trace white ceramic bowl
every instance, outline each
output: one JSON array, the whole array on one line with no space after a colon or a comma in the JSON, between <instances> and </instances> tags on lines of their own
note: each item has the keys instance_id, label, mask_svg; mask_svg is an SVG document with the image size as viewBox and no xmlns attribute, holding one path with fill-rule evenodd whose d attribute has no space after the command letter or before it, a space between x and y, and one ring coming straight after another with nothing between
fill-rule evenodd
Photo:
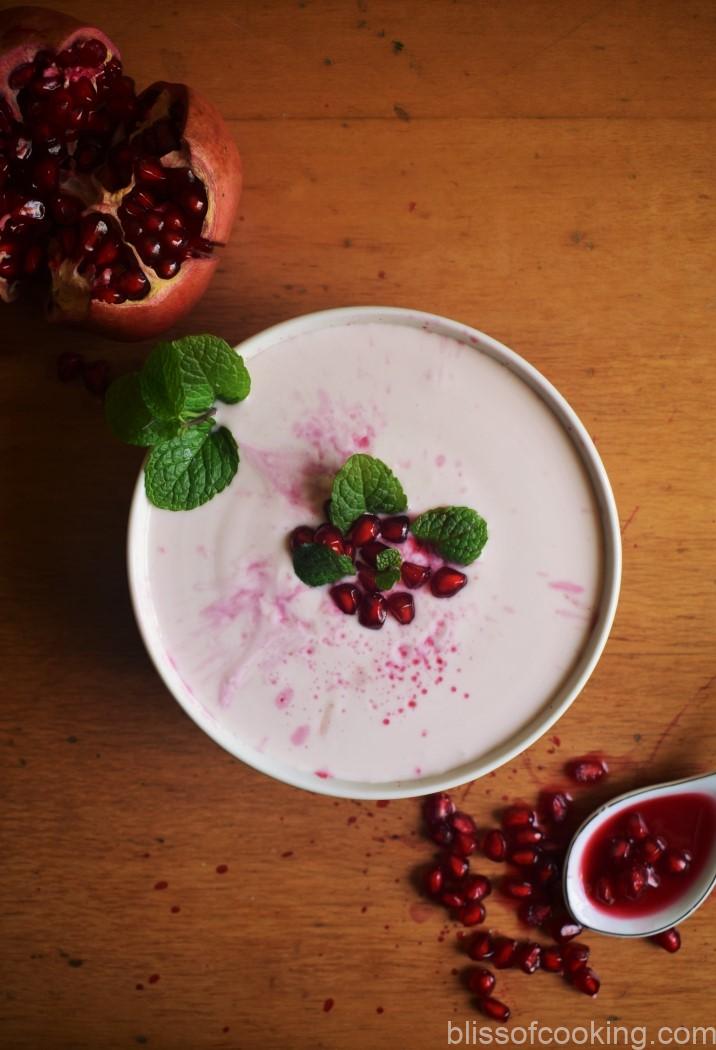
<instances>
[{"instance_id":1,"label":"white ceramic bowl","mask_svg":"<svg viewBox=\"0 0 716 1050\"><path fill-rule=\"evenodd\" d=\"M246 340L238 348L246 361L286 338L340 325L376 322L421 328L454 339L508 367L545 402L569 436L583 462L594 492L604 538L602 588L593 628L579 658L555 694L545 698L544 707L505 742L472 762L467 762L440 775L425 776L418 780L387 783L360 783L335 778L320 780L313 774L289 768L247 746L209 712L191 700L176 668L170 663L146 599L146 577L151 571L146 552L146 531L150 507L144 491L143 470L138 479L133 498L128 531L128 567L130 588L137 621L147 650L170 692L204 731L231 754L267 774L295 786L332 796L374 799L409 797L449 788L484 775L506 763L542 736L563 714L582 690L603 651L616 610L621 576L621 547L619 523L613 494L601 459L583 424L565 399L536 369L509 348L481 332L453 320L414 310L377 307L349 307L301 316L275 326Z\"/></svg>"}]
</instances>

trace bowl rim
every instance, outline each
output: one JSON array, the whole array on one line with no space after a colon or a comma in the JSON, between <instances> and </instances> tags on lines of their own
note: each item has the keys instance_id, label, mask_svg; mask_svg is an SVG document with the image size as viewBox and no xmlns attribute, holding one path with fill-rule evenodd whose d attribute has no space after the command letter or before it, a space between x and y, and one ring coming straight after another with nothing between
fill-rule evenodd
<instances>
[{"instance_id":1,"label":"bowl rim","mask_svg":"<svg viewBox=\"0 0 716 1050\"><path fill-rule=\"evenodd\" d=\"M144 463L139 473L131 501L127 535L127 562L130 597L139 632L155 667L170 693L194 722L230 755L263 773L289 785L332 797L373 800L418 797L440 790L448 790L488 774L517 756L544 735L574 702L594 670L606 644L616 611L620 588L622 556L620 527L616 503L604 465L586 428L564 397L534 366L504 344L472 326L435 314L404 307L348 306L304 314L272 325L237 344L236 349L247 361L264 350L300 334L348 324L385 323L415 327L449 337L496 360L518 376L546 403L571 439L583 463L594 492L603 533L602 591L595 623L580 656L551 699L547 699L539 712L504 742L483 755L440 774L423 777L418 780L376 783L317 777L315 773L290 769L250 749L220 725L208 710L189 697L177 669L171 666L143 609L140 596L143 526L150 507L144 488Z\"/></svg>"}]
</instances>

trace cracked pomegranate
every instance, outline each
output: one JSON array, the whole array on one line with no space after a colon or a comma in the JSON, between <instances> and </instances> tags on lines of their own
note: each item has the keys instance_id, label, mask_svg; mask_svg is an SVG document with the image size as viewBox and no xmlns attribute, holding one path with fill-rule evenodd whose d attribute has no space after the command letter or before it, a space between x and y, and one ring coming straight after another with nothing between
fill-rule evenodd
<instances>
[{"instance_id":1,"label":"cracked pomegranate","mask_svg":"<svg viewBox=\"0 0 716 1050\"><path fill-rule=\"evenodd\" d=\"M238 152L218 112L189 86L159 81L137 93L133 79L125 74L118 48L100 29L85 26L69 16L39 7L11 8L0 14L0 298L11 302L31 286L50 285L49 319L85 326L115 338L129 340L153 337L175 323L204 293L216 265L216 247L227 240L240 196L241 170Z\"/></svg>"}]
</instances>

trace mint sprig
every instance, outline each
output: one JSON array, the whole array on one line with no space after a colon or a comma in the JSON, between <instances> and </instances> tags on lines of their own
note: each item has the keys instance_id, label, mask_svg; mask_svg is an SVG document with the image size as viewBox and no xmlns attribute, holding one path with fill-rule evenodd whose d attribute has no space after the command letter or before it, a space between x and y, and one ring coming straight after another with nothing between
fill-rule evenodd
<instances>
[{"instance_id":1,"label":"mint sprig","mask_svg":"<svg viewBox=\"0 0 716 1050\"><path fill-rule=\"evenodd\" d=\"M391 569L400 569L402 561L400 553L394 548L388 548L379 552L376 557L376 567L378 571L383 571Z\"/></svg>"},{"instance_id":2,"label":"mint sprig","mask_svg":"<svg viewBox=\"0 0 716 1050\"><path fill-rule=\"evenodd\" d=\"M331 494L330 516L333 523L345 533L362 513L382 514L395 514L407 509L407 498L400 482L387 465L377 458L359 453L350 457L335 476Z\"/></svg>"},{"instance_id":3,"label":"mint sprig","mask_svg":"<svg viewBox=\"0 0 716 1050\"><path fill-rule=\"evenodd\" d=\"M422 514L412 522L411 531L416 538L429 544L442 556L448 560L460 564L470 564L480 555L488 539L487 523L474 509L461 506L446 506L432 509Z\"/></svg>"},{"instance_id":4,"label":"mint sprig","mask_svg":"<svg viewBox=\"0 0 716 1050\"><path fill-rule=\"evenodd\" d=\"M377 571L375 575L376 586L378 590L384 591L389 590L397 583L401 575L400 569L395 566L391 566L380 571Z\"/></svg>"},{"instance_id":5,"label":"mint sprig","mask_svg":"<svg viewBox=\"0 0 716 1050\"><path fill-rule=\"evenodd\" d=\"M324 544L310 543L297 547L293 553L293 564L294 570L300 579L306 584L313 587L335 582L345 576L355 574L355 568L352 559L345 555L339 554Z\"/></svg>"},{"instance_id":6,"label":"mint sprig","mask_svg":"<svg viewBox=\"0 0 716 1050\"><path fill-rule=\"evenodd\" d=\"M226 427L214 428L215 399L231 404L244 399L250 391L250 379L242 358L222 339L209 335L194 335L156 345L141 371L118 378L108 389L105 407L106 419L113 433L123 442L152 448L145 467L145 489L150 502L159 507L175 511L192 509L210 500L230 483L239 467L239 454L235 439Z\"/></svg>"}]
</instances>

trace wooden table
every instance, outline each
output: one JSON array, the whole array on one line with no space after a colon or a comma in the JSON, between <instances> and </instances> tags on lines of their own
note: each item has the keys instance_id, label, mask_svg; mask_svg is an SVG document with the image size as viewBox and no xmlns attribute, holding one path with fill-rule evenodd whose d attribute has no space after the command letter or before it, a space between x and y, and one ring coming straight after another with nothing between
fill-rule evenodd
<instances>
[{"instance_id":1,"label":"wooden table","mask_svg":"<svg viewBox=\"0 0 716 1050\"><path fill-rule=\"evenodd\" d=\"M582 696L553 733L491 779L473 784L465 804L484 825L501 797L533 796L538 782L558 777L565 757L602 746L614 773L601 795L714 767L714 432L716 28L711 0L504 0L361 0L165 3L118 2L57 4L86 21L99 16L141 84L157 77L184 79L204 89L225 115L245 159L246 183L239 221L212 288L179 331L211 330L235 341L295 314L354 302L415 306L457 317L503 340L541 369L571 401L595 438L613 482L623 528L624 574L620 608L606 653ZM448 1021L481 1020L451 970L463 962L438 910L420 903L410 873L431 851L417 835L417 803L406 801L380 806L309 796L269 780L225 755L187 719L165 690L145 654L130 610L123 559L127 508L142 454L117 444L105 429L100 406L79 386L59 386L53 361L64 348L110 359L116 374L134 365L146 348L112 345L83 334L50 330L26 305L2 309L3 639L3 916L1 1044L11 1050L110 1048L289 1050L444 1047ZM512 1004L514 1024L621 1023L652 1026L713 1023L714 906L710 903L685 926L683 950L672 958L651 945L591 938L603 991L594 1002L547 976L501 975L500 994ZM516 929L511 913L496 901L489 918L504 930Z\"/></svg>"}]
</instances>

